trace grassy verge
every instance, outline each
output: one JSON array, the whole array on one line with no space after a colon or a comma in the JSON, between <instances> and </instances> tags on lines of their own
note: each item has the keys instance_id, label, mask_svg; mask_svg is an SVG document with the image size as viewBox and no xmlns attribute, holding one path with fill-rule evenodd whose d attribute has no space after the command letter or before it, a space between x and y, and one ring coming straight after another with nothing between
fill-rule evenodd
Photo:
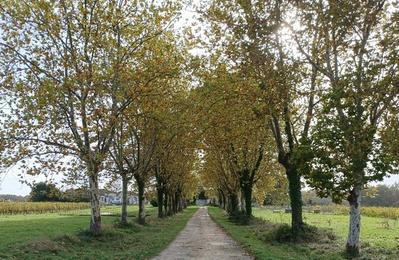
<instances>
[{"instance_id":1,"label":"grassy verge","mask_svg":"<svg viewBox=\"0 0 399 260\"><path fill-rule=\"evenodd\" d=\"M277 242L279 236L284 236L284 232L288 232L285 224L274 223L256 218L250 221L249 225L245 226L239 225L230 221L225 214L223 210L214 207L210 207L209 212L212 218L222 227L238 242L249 252L258 259L344 259L345 256L343 252L344 244L342 240L331 237L329 231L325 230L319 230L312 235L315 237L301 243ZM387 250L383 248L373 248L367 247L363 249L361 259L399 259L396 250Z\"/></svg>"},{"instance_id":2,"label":"grassy verge","mask_svg":"<svg viewBox=\"0 0 399 260\"><path fill-rule=\"evenodd\" d=\"M394 220L386 218L362 216L361 236L361 240L364 245L376 248L391 250L399 247L399 220ZM349 218L348 214L342 215L327 213L315 214L313 213L303 212L304 222L310 225L328 229L335 233L342 244L345 243L346 237L347 237ZM263 208L254 208L253 213L256 217L275 223L283 224L286 223L290 223L291 219L291 215L282 212L274 214L272 210Z\"/></svg>"},{"instance_id":3,"label":"grassy verge","mask_svg":"<svg viewBox=\"0 0 399 260\"><path fill-rule=\"evenodd\" d=\"M163 219L158 219L154 208L148 208L147 213L151 216L147 217L147 224L143 226L132 223L129 227L119 228L115 226L119 218L113 214L119 212L119 207L108 207L102 210L110 215L103 216L104 230L103 235L98 237L92 237L86 231L90 216L81 216L87 213L85 210L66 215L58 214L11 216L13 217L0 216L0 229L2 234L0 238L0 259L116 259L146 259L159 253L169 244L184 227L187 222L197 209L196 207L190 207L175 216ZM137 207L130 207L129 212L131 217L137 214Z\"/></svg>"}]
</instances>

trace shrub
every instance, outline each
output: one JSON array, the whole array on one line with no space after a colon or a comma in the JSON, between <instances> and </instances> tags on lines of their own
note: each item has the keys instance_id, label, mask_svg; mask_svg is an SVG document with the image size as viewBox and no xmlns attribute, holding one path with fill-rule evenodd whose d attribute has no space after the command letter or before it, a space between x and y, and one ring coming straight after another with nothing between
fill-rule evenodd
<instances>
[{"instance_id":1,"label":"shrub","mask_svg":"<svg viewBox=\"0 0 399 260\"><path fill-rule=\"evenodd\" d=\"M156 199L152 199L151 198L150 203L153 207L158 207L158 203Z\"/></svg>"}]
</instances>

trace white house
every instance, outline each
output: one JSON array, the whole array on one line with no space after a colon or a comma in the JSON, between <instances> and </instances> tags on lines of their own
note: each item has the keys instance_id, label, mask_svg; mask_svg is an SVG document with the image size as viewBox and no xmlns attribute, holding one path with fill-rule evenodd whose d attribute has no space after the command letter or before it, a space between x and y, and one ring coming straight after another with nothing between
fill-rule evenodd
<instances>
[{"instance_id":1,"label":"white house","mask_svg":"<svg viewBox=\"0 0 399 260\"><path fill-rule=\"evenodd\" d=\"M100 196L100 202L106 204L122 204L122 193L105 193ZM134 205L138 204L138 196L136 195L128 195L128 204Z\"/></svg>"}]
</instances>

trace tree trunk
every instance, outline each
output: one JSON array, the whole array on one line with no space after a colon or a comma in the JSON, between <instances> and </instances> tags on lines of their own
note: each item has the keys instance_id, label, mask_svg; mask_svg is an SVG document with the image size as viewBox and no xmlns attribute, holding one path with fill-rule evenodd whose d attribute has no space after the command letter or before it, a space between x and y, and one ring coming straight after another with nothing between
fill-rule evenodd
<instances>
[{"instance_id":1,"label":"tree trunk","mask_svg":"<svg viewBox=\"0 0 399 260\"><path fill-rule=\"evenodd\" d=\"M225 194L222 194L222 202L223 200L222 204L223 202L223 207L222 207L225 211L226 209L226 198Z\"/></svg>"},{"instance_id":2,"label":"tree trunk","mask_svg":"<svg viewBox=\"0 0 399 260\"><path fill-rule=\"evenodd\" d=\"M168 203L169 197L168 199L168 194L169 193L165 192L164 197L164 216L167 216L168 214Z\"/></svg>"},{"instance_id":3,"label":"tree trunk","mask_svg":"<svg viewBox=\"0 0 399 260\"><path fill-rule=\"evenodd\" d=\"M237 194L229 194L228 204L228 208L227 210L229 214L229 215L233 215L237 214L238 208L238 198Z\"/></svg>"},{"instance_id":4,"label":"tree trunk","mask_svg":"<svg viewBox=\"0 0 399 260\"><path fill-rule=\"evenodd\" d=\"M181 193L180 190L177 194L177 212L181 212L182 210L182 202Z\"/></svg>"},{"instance_id":5,"label":"tree trunk","mask_svg":"<svg viewBox=\"0 0 399 260\"><path fill-rule=\"evenodd\" d=\"M246 206L245 205L245 201L243 192L241 190L240 195L240 204L239 202L240 206L240 211L244 213L245 211Z\"/></svg>"},{"instance_id":6,"label":"tree trunk","mask_svg":"<svg viewBox=\"0 0 399 260\"><path fill-rule=\"evenodd\" d=\"M243 192L245 203L245 210L246 216L251 217L252 215L252 185L247 185L243 188Z\"/></svg>"},{"instance_id":7,"label":"tree trunk","mask_svg":"<svg viewBox=\"0 0 399 260\"><path fill-rule=\"evenodd\" d=\"M157 187L157 196L158 212L158 218L162 218L164 217L163 212L163 205L164 193L162 187L161 188L159 184Z\"/></svg>"},{"instance_id":8,"label":"tree trunk","mask_svg":"<svg viewBox=\"0 0 399 260\"><path fill-rule=\"evenodd\" d=\"M291 223L292 227L292 232L294 236L297 236L303 227L302 208L302 203L301 186L300 177L295 167L291 165L288 169L286 167L286 172L289 184L289 194L291 207L292 213L291 211L292 219Z\"/></svg>"},{"instance_id":9,"label":"tree trunk","mask_svg":"<svg viewBox=\"0 0 399 260\"><path fill-rule=\"evenodd\" d=\"M122 175L122 204L121 219L121 223L122 225L126 225L127 223L127 208L128 200L127 202L128 184L128 179L126 175Z\"/></svg>"},{"instance_id":10,"label":"tree trunk","mask_svg":"<svg viewBox=\"0 0 399 260\"><path fill-rule=\"evenodd\" d=\"M361 186L357 185L359 186L355 186L348 197L348 201L350 205L350 213L349 230L347 242L346 247L346 252L351 256L358 256L360 252L359 242L360 232L361 216L360 212L361 192Z\"/></svg>"},{"instance_id":11,"label":"tree trunk","mask_svg":"<svg viewBox=\"0 0 399 260\"><path fill-rule=\"evenodd\" d=\"M89 179L90 198L91 206L91 213L90 230L93 235L99 235L101 232L101 216L99 199L98 180L98 173L94 172L90 174Z\"/></svg>"},{"instance_id":12,"label":"tree trunk","mask_svg":"<svg viewBox=\"0 0 399 260\"><path fill-rule=\"evenodd\" d=\"M177 212L177 194L176 191L172 198L173 204L173 214L176 214Z\"/></svg>"},{"instance_id":13,"label":"tree trunk","mask_svg":"<svg viewBox=\"0 0 399 260\"><path fill-rule=\"evenodd\" d=\"M180 212L183 211L184 207L184 199L182 198L180 198L179 206L179 210Z\"/></svg>"},{"instance_id":14,"label":"tree trunk","mask_svg":"<svg viewBox=\"0 0 399 260\"><path fill-rule=\"evenodd\" d=\"M137 182L138 188L139 206L138 223L141 224L145 224L145 209L144 200L145 202L144 193L144 182L140 180L138 181Z\"/></svg>"},{"instance_id":15,"label":"tree trunk","mask_svg":"<svg viewBox=\"0 0 399 260\"><path fill-rule=\"evenodd\" d=\"M174 196L170 195L167 197L169 198L168 207L168 216L171 216L172 214L173 201L173 197Z\"/></svg>"}]
</instances>

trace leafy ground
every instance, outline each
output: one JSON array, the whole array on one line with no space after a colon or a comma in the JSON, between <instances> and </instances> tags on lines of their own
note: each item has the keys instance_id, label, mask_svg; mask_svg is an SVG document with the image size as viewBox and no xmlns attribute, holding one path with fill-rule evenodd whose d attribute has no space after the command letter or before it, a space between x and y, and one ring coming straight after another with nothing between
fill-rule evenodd
<instances>
[{"instance_id":1,"label":"leafy ground","mask_svg":"<svg viewBox=\"0 0 399 260\"><path fill-rule=\"evenodd\" d=\"M345 259L345 254L343 253L344 245L344 241L339 232L333 229L332 232L326 229L319 230L312 234L308 240L300 243L281 242L277 242L277 239L284 236L287 231L287 225L280 224L280 221L284 223L289 221L289 214L282 214L276 219L273 215L274 213L263 210L255 210L254 215L261 216L266 219L269 215L271 221L258 218L254 218L248 226L243 225L239 225L229 220L223 210L213 207L208 209L211 217L221 226L237 241L258 259ZM390 248L391 243L387 242L384 247L373 247L368 244L371 243L367 241L363 243L362 256L358 259L399 259L399 254L398 249ZM345 216L331 215L332 221L337 226L343 225L344 223L337 221ZM385 231L380 229L375 236L385 237ZM310 224L317 224L312 222L308 216L306 221ZM318 215L314 219L315 223L322 216ZM368 232L372 233L374 229L370 229ZM332 234L337 232L337 238ZM345 224L343 230L348 225Z\"/></svg>"},{"instance_id":2,"label":"leafy ground","mask_svg":"<svg viewBox=\"0 0 399 260\"><path fill-rule=\"evenodd\" d=\"M16 215L0 216L0 259L6 258L25 259L145 259L158 254L169 244L184 227L186 223L198 208L190 207L175 216L160 220L156 216L156 208L148 208L147 214L151 215L147 218L148 224L143 226L132 223L130 226L121 228L116 226L120 207L114 206L102 208L104 231L101 237L92 237L86 232L89 221L89 210L72 211L67 214L56 214ZM137 214L137 207L129 207L129 214L131 218Z\"/></svg>"}]
</instances>

